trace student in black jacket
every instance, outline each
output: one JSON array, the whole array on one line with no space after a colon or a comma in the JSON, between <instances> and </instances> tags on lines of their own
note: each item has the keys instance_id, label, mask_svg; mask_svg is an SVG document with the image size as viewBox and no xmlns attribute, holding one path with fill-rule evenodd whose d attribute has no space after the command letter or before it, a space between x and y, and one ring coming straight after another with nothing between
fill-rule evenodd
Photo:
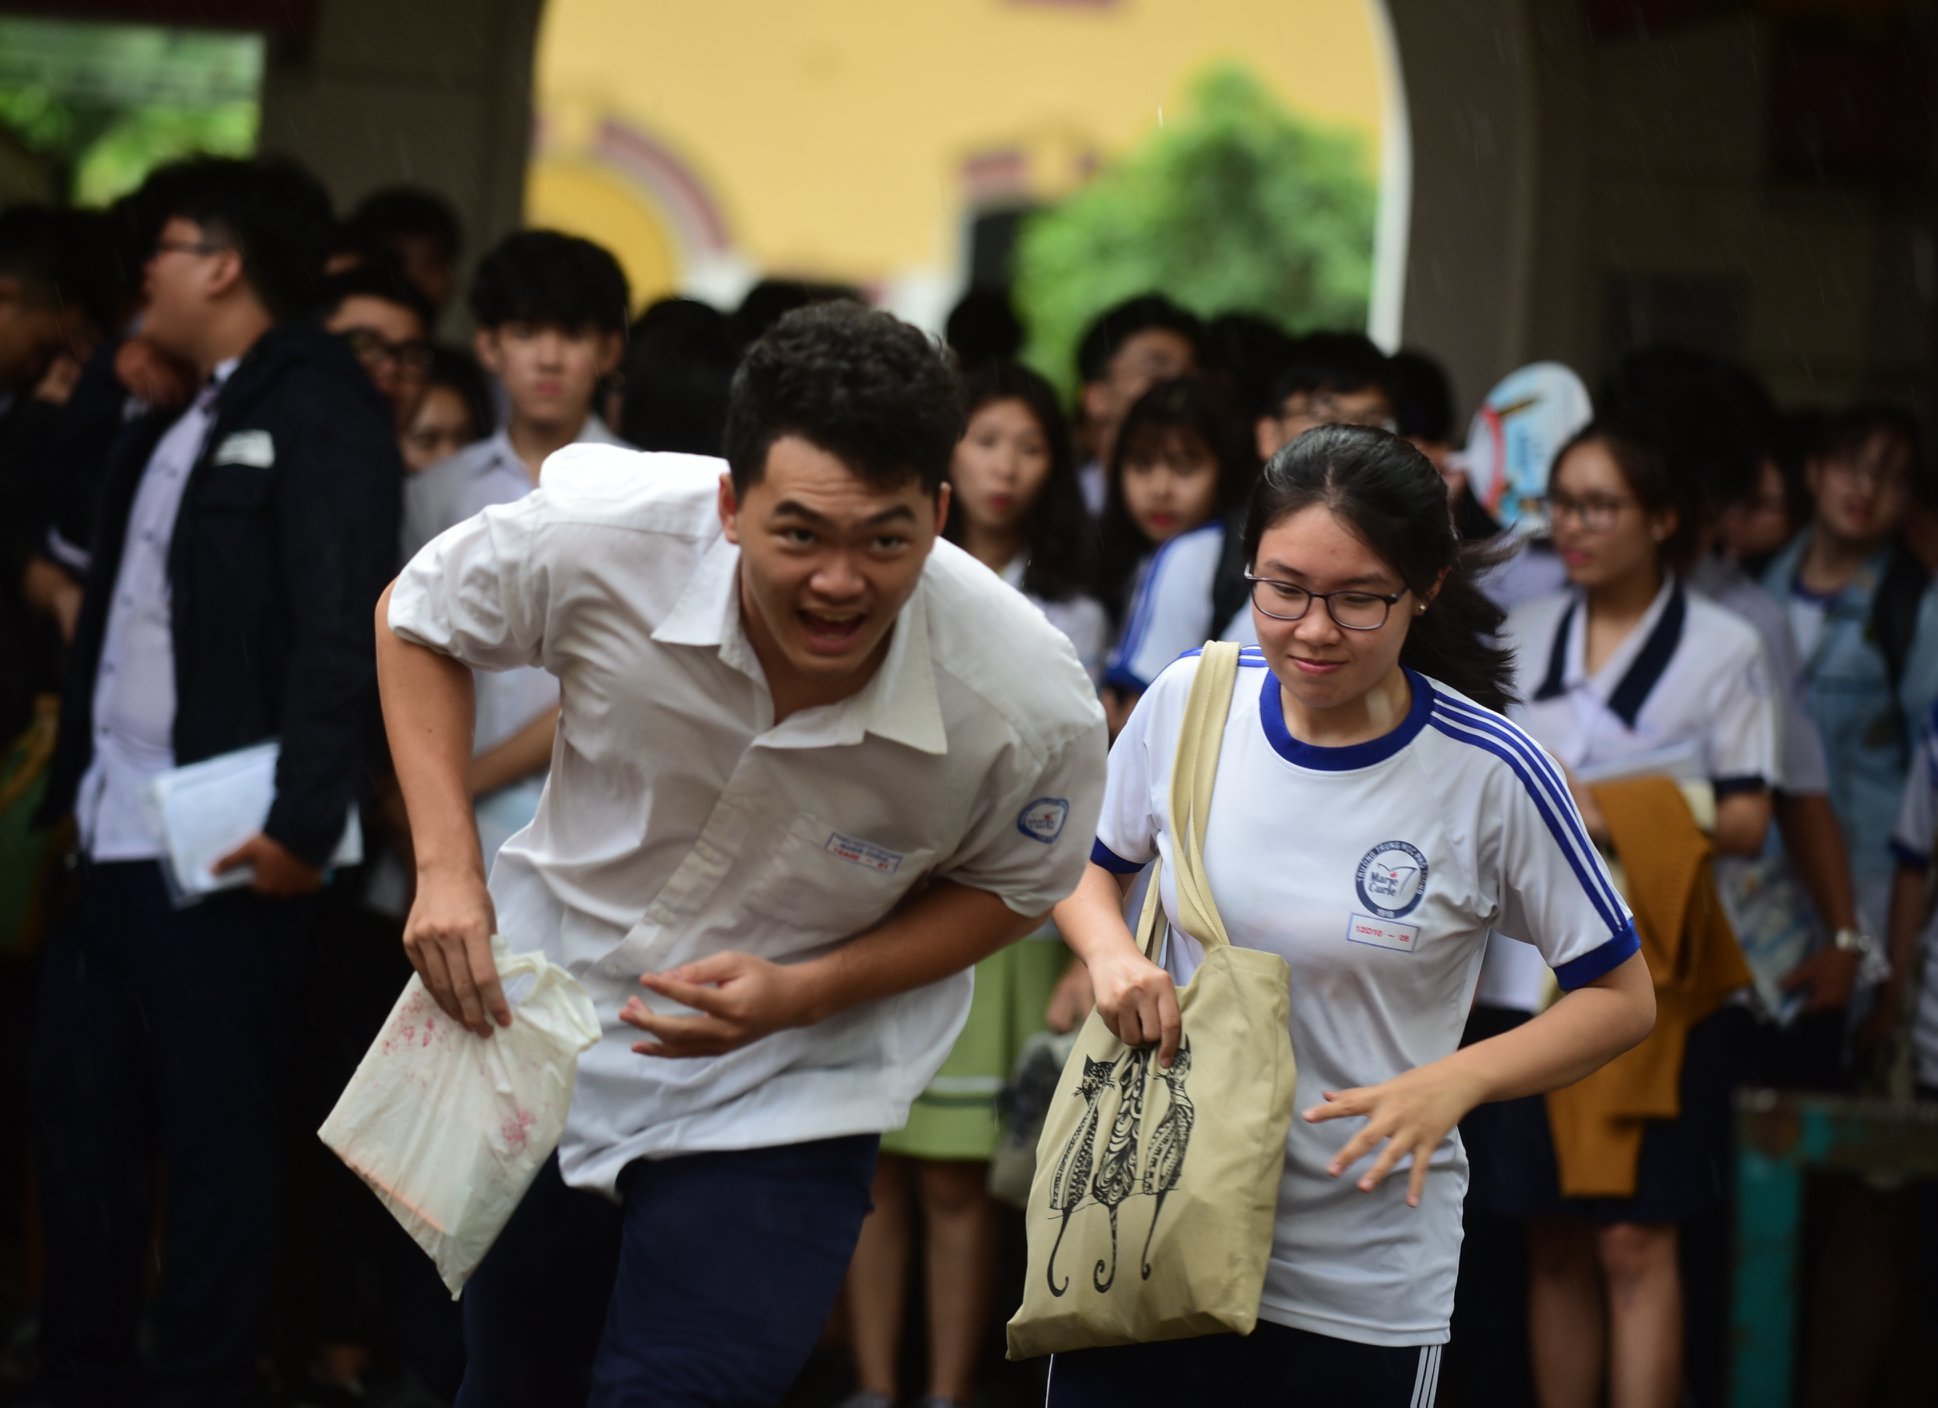
<instances>
[{"instance_id":1,"label":"student in black jacket","mask_svg":"<svg viewBox=\"0 0 1938 1408\"><path fill-rule=\"evenodd\" d=\"M317 893L363 776L363 728L375 684L369 617L393 565L400 470L389 411L343 342L297 319L313 296L330 226L329 200L311 176L282 162L203 159L184 166L146 272L143 336L195 369L201 387L186 409L132 422L110 452L46 810L74 812L82 843L80 899L45 951L33 1077L49 1274L42 1314L42 1371L53 1402L222 1405L251 1399L276 1233L277 1125L295 993ZM281 740L274 801L259 831L216 866L247 869L250 884L178 910L171 903L141 793L157 773L271 739ZM145 1399L134 1352L155 1156L163 1167L165 1257Z\"/></svg>"}]
</instances>

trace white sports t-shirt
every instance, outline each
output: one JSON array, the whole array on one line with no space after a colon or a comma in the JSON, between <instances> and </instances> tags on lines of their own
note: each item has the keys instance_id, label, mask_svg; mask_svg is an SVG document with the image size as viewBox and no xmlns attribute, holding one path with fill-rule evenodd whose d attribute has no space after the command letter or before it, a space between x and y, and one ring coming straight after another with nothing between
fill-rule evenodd
<instances>
[{"instance_id":1,"label":"white sports t-shirt","mask_svg":"<svg viewBox=\"0 0 1938 1408\"><path fill-rule=\"evenodd\" d=\"M1232 941L1285 956L1291 968L1290 1029L1298 1068L1294 1112L1319 1104L1325 1091L1375 1084L1449 1055L1458 1046L1490 927L1534 943L1569 989L1596 979L1638 951L1632 919L1585 834L1557 766L1519 728L1447 687L1411 673L1412 708L1396 731L1368 743L1336 749L1303 744L1287 732L1278 683L1257 651L1245 650L1230 706L1205 839L1205 871ZM1370 1195L1355 1184L1371 1159L1333 1180L1324 1168L1362 1124L1347 1118L1314 1125L1293 1119L1261 1315L1267 1321L1362 1343L1397 1346L1445 1342L1453 1300L1468 1165L1456 1132L1437 1150L1420 1209L1405 1206L1407 1160ZM1162 898L1167 914L1177 913L1167 799L1179 728L1197 663L1195 652L1161 674L1137 706L1112 752L1095 862L1123 874L1163 856ZM1189 980L1203 953L1196 940L1172 928L1165 965L1180 983Z\"/></svg>"},{"instance_id":2,"label":"white sports t-shirt","mask_svg":"<svg viewBox=\"0 0 1938 1408\"><path fill-rule=\"evenodd\" d=\"M1153 551L1139 569L1121 637L1106 666L1103 683L1133 694L1143 692L1157 675L1185 651L1201 646L1212 635L1213 589L1224 540L1224 525L1216 520L1167 540Z\"/></svg>"}]
</instances>

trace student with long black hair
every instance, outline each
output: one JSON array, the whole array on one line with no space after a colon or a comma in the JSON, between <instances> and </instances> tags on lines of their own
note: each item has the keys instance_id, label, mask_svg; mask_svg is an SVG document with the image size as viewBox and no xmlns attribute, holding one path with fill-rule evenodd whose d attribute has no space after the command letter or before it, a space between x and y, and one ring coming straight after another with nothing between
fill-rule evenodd
<instances>
[{"instance_id":1,"label":"student with long black hair","mask_svg":"<svg viewBox=\"0 0 1938 1408\"><path fill-rule=\"evenodd\" d=\"M1431 1404L1453 1299L1466 1164L1455 1126L1477 1104L1546 1090L1581 1078L1639 1040L1652 1023L1653 997L1632 921L1586 835L1557 764L1497 710L1507 702L1507 656L1490 642L1500 617L1472 584L1472 555L1456 541L1440 475L1415 447L1379 429L1339 425L1312 430L1272 457L1253 496L1245 531L1258 648L1245 651L1227 718L1204 840L1204 867L1232 942L1283 954L1291 967L1290 1024L1298 1077L1270 1261L1256 1331L1056 1356L1048 1401L1058 1407L1155 1399ZM1093 860L1077 892L1054 912L1068 943L1088 964L1102 1018L1123 1041L1154 1045L1168 1067L1182 1036L1175 988L1196 970L1199 942L1172 924L1161 967L1140 954L1122 918L1123 895L1133 875L1162 855L1164 909L1176 915L1168 780L1197 659L1185 657L1155 679L1116 743ZM1490 928L1533 942L1566 994L1539 1018L1501 1036L1456 1051Z\"/></svg>"},{"instance_id":2,"label":"student with long black hair","mask_svg":"<svg viewBox=\"0 0 1938 1408\"><path fill-rule=\"evenodd\" d=\"M1235 403L1222 380L1199 372L1153 385L1131 408L1114 443L1101 522L1100 590L1119 632L1105 672L1105 705L1114 732L1155 676L1182 652L1216 634L1214 588L1226 534L1232 531L1259 469Z\"/></svg>"}]
</instances>

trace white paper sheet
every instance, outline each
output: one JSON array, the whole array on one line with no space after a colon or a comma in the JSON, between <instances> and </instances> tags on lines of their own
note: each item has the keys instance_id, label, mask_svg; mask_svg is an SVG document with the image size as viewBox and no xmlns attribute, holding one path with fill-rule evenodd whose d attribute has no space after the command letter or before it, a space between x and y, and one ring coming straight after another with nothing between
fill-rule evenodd
<instances>
[{"instance_id":1,"label":"white paper sheet","mask_svg":"<svg viewBox=\"0 0 1938 1408\"><path fill-rule=\"evenodd\" d=\"M166 849L166 867L178 904L189 904L219 890L246 886L254 876L245 866L218 876L210 870L214 863L262 830L274 801L279 744L274 740L165 772L148 784L146 799L152 819ZM332 867L352 865L362 861L362 837L356 809L351 807L343 835L328 863Z\"/></svg>"}]
</instances>

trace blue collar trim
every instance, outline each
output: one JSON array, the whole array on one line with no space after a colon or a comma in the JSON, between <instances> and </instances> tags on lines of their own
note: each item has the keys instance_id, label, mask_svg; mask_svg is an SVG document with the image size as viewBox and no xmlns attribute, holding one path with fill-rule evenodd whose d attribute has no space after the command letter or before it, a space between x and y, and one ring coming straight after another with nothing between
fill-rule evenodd
<instances>
[{"instance_id":1,"label":"blue collar trim","mask_svg":"<svg viewBox=\"0 0 1938 1408\"><path fill-rule=\"evenodd\" d=\"M1261 685L1260 716L1265 735L1275 752L1290 763L1306 769L1342 772L1369 767L1389 759L1409 744L1426 725L1434 695L1432 685L1419 673L1403 667L1412 695L1407 716L1398 727L1383 736L1355 744L1334 747L1309 744L1292 737L1284 719L1281 689L1277 676L1268 670Z\"/></svg>"}]
</instances>

